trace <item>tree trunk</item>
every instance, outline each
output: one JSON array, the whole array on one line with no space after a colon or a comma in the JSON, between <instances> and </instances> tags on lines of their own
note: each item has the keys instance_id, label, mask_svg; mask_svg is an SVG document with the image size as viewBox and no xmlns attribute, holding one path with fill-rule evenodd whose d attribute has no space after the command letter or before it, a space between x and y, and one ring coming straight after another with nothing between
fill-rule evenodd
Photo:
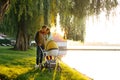
<instances>
[{"instance_id":1,"label":"tree trunk","mask_svg":"<svg viewBox=\"0 0 120 80\"><path fill-rule=\"evenodd\" d=\"M0 21L1 21L3 17L5 12L8 8L9 4L10 1L8 0L4 0L0 1Z\"/></svg>"},{"instance_id":2,"label":"tree trunk","mask_svg":"<svg viewBox=\"0 0 120 80\"><path fill-rule=\"evenodd\" d=\"M28 48L28 39L27 28L25 24L25 20L24 17L25 19L24 14L20 21L18 25L18 30L17 34L16 41L15 49L17 50L26 51Z\"/></svg>"},{"instance_id":3,"label":"tree trunk","mask_svg":"<svg viewBox=\"0 0 120 80\"><path fill-rule=\"evenodd\" d=\"M23 31L20 29L17 34L16 42L15 49L17 50L26 51L28 48L28 43L27 34Z\"/></svg>"},{"instance_id":4,"label":"tree trunk","mask_svg":"<svg viewBox=\"0 0 120 80\"><path fill-rule=\"evenodd\" d=\"M44 24L47 25L49 24L49 9L50 5L49 4L49 0L44 0L44 4L43 2L44 6Z\"/></svg>"}]
</instances>

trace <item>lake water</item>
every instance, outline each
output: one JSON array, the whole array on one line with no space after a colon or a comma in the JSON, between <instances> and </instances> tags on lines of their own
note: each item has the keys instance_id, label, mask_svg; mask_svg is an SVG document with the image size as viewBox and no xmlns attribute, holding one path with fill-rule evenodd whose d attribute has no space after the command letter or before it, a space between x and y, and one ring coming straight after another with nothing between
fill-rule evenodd
<instances>
[{"instance_id":1,"label":"lake water","mask_svg":"<svg viewBox=\"0 0 120 80\"><path fill-rule=\"evenodd\" d=\"M120 80L120 76L119 78L120 72L120 52L117 47L117 50L67 50L67 52L66 56L63 57L62 60L71 67L74 68L80 72L90 77L91 78L93 78L95 80Z\"/></svg>"}]
</instances>

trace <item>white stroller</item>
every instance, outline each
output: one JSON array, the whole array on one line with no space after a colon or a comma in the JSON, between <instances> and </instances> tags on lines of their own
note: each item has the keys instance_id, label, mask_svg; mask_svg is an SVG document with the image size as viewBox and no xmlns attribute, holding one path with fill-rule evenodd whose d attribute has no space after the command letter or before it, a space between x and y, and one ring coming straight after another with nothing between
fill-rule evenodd
<instances>
[{"instance_id":1,"label":"white stroller","mask_svg":"<svg viewBox=\"0 0 120 80\"><path fill-rule=\"evenodd\" d=\"M45 68L49 69L50 72L52 69L57 69L55 70L61 71L61 69L58 58L59 54L59 49L57 43L53 40L51 40L47 42L45 47L45 51L43 51L44 55L45 62L44 65Z\"/></svg>"}]
</instances>

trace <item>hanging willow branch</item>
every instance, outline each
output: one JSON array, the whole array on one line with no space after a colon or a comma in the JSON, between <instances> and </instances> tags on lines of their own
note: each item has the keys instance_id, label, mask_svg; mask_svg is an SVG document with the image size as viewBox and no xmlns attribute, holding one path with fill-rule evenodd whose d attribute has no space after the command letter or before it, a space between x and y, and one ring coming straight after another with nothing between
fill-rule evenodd
<instances>
[{"instance_id":1,"label":"hanging willow branch","mask_svg":"<svg viewBox=\"0 0 120 80\"><path fill-rule=\"evenodd\" d=\"M51 23L53 27L56 23L56 16L58 12L60 16L60 23L61 27L65 29L67 31L65 31L70 39L77 38L74 36L78 36L79 35L81 37L80 40L84 41L85 27L85 21L87 16L94 15L98 15L103 11L108 12L105 14L109 15L112 8L113 10L118 4L117 0L10 0L10 12L8 12L8 17L11 17L6 19L8 20L9 18L9 23L8 24L6 20L4 25L3 23L3 25L7 28L4 29L8 28L5 24L9 25L10 28L14 28L10 26L16 26L19 21L23 18L22 16L24 13L25 19L25 27L26 27L29 34L35 33L33 32L42 25L45 24L49 24L47 25L51 26ZM4 13L7 8L7 6L9 2L9 0L1 0L0 2L0 17L1 19L4 14ZM1 8L1 4L2 6ZM17 27L16 28L17 30Z\"/></svg>"}]
</instances>

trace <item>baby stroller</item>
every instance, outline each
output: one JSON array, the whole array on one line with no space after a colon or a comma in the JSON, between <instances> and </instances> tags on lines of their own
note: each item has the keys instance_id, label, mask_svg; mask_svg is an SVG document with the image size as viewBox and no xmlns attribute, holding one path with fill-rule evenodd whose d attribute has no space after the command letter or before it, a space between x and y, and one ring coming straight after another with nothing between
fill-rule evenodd
<instances>
[{"instance_id":1,"label":"baby stroller","mask_svg":"<svg viewBox=\"0 0 120 80\"><path fill-rule=\"evenodd\" d=\"M45 51L43 51L44 53L45 62L44 65L45 68L49 69L50 72L52 69L57 69L55 70L61 71L61 69L58 58L59 50L57 43L53 40L51 40L47 42L45 47Z\"/></svg>"}]
</instances>

